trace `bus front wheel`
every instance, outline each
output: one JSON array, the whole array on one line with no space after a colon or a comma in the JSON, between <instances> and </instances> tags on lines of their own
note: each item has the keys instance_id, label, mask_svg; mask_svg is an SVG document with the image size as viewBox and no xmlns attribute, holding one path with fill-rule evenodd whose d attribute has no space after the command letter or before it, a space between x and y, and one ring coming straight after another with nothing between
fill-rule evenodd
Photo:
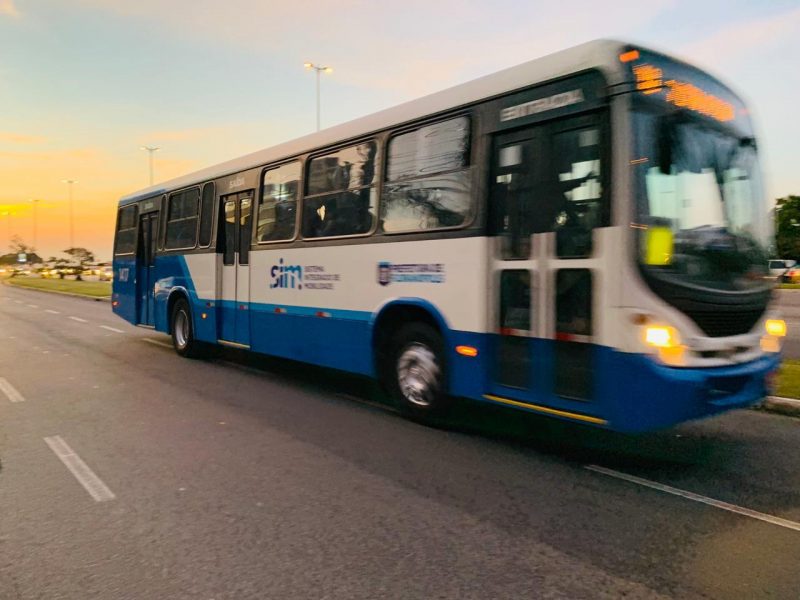
<instances>
[{"instance_id":1,"label":"bus front wheel","mask_svg":"<svg viewBox=\"0 0 800 600\"><path fill-rule=\"evenodd\" d=\"M396 336L393 344L391 378L392 393L399 408L403 414L413 419L425 422L437 417L444 416L450 404L450 398L446 395L444 353L444 345L441 335L432 327L423 323L412 323L402 327Z\"/></svg>"},{"instance_id":2,"label":"bus front wheel","mask_svg":"<svg viewBox=\"0 0 800 600\"><path fill-rule=\"evenodd\" d=\"M195 339L191 313L189 305L185 299L181 298L175 302L173 309L171 322L172 340L175 351L181 356L189 358L196 358L201 356L201 352L200 343Z\"/></svg>"}]
</instances>

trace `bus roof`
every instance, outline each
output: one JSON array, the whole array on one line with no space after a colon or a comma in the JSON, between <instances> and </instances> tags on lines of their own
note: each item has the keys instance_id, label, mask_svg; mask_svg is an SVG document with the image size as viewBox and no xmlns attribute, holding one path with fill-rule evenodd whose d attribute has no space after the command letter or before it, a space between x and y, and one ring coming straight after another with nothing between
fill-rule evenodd
<instances>
[{"instance_id":1,"label":"bus roof","mask_svg":"<svg viewBox=\"0 0 800 600\"><path fill-rule=\"evenodd\" d=\"M172 190L218 178L308 152L322 147L362 136L433 114L466 105L534 84L551 80L594 68L603 72L610 85L620 83L624 72L618 59L619 50L632 45L614 40L596 40L540 58L535 59L417 99L259 151L187 174L124 196L119 203L123 205Z\"/></svg>"}]
</instances>

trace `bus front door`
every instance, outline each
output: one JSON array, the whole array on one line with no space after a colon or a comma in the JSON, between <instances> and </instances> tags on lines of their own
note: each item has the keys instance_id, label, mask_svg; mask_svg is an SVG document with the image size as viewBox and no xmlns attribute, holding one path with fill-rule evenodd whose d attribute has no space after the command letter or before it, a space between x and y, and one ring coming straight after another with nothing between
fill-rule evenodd
<instances>
[{"instance_id":1,"label":"bus front door","mask_svg":"<svg viewBox=\"0 0 800 600\"><path fill-rule=\"evenodd\" d=\"M139 235L136 265L137 307L137 320L138 324L150 326L154 326L154 295L155 273L155 256L158 227L158 212L141 215L139 222Z\"/></svg>"},{"instance_id":2,"label":"bus front door","mask_svg":"<svg viewBox=\"0 0 800 600\"><path fill-rule=\"evenodd\" d=\"M218 238L218 251L221 263L221 275L219 283L217 323L219 341L226 343L249 347L250 343L250 284L249 255L251 240L253 190L221 196Z\"/></svg>"},{"instance_id":3,"label":"bus front door","mask_svg":"<svg viewBox=\"0 0 800 600\"><path fill-rule=\"evenodd\" d=\"M599 250L593 243L595 229L603 224L603 187L601 183L601 153L602 121L596 116L588 115L557 120L498 136L494 139L491 192L492 263L495 339L492 377L496 395L550 404L556 407L592 412L588 405L594 398L594 346L596 335L593 313Z\"/></svg>"}]
</instances>

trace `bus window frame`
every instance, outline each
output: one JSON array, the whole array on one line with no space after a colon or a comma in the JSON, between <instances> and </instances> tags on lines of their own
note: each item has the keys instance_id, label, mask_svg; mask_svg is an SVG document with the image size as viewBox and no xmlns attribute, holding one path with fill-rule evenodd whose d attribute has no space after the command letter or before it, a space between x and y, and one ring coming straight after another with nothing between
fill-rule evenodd
<instances>
[{"instance_id":1,"label":"bus window frame","mask_svg":"<svg viewBox=\"0 0 800 600\"><path fill-rule=\"evenodd\" d=\"M124 256L135 256L138 248L138 235L134 235L134 242L132 252L117 252L116 248L118 236L121 231L127 231L131 230L138 231L139 222L138 221L140 214L138 201L130 204L118 207L114 240L113 257ZM128 228L124 230L119 230L120 219L122 211L129 208L134 208L134 224L132 228Z\"/></svg>"},{"instance_id":2,"label":"bus window frame","mask_svg":"<svg viewBox=\"0 0 800 600\"><path fill-rule=\"evenodd\" d=\"M385 135L379 132L372 135L343 142L307 154L303 162L302 183L301 210L298 211L299 224L297 226L297 234L295 239L310 242L357 238L364 238L372 236L378 231L381 194L381 187L383 183L383 169L381 164L376 168L375 182L370 186L361 186L358 191L375 187L376 191L376 209L372 225L368 231L363 233L318 237L305 237L302 233L303 218L305 211L305 200L329 195L336 192L328 192L311 195L305 195L308 188L308 180L310 173L309 165L314 159L371 141L376 143L376 151L380 157L381 163L385 162Z\"/></svg>"},{"instance_id":3,"label":"bus window frame","mask_svg":"<svg viewBox=\"0 0 800 600\"><path fill-rule=\"evenodd\" d=\"M259 184L257 190L258 198L254 198L255 209L254 227L251 240L251 249L263 246L292 243L301 239L302 215L305 196L305 187L306 167L309 157L297 156L262 167L259 177ZM274 240L260 241L256 240L258 227L258 214L259 216L264 190L264 176L268 171L276 169L291 163L296 162L300 163L300 176L298 184L296 202L297 206L296 210L294 231L292 237L284 240ZM322 239L320 238L310 238L313 239Z\"/></svg>"},{"instance_id":4,"label":"bus window frame","mask_svg":"<svg viewBox=\"0 0 800 600\"><path fill-rule=\"evenodd\" d=\"M196 184L175 190L166 195L167 197L164 214L163 250L166 252L171 252L193 250L198 248L198 244L200 220L200 212L202 196L201 195L201 184ZM171 206L172 196L183 193L192 189L198 189L197 223L195 228L194 245L185 247L171 248L167 247L167 239L168 227L170 222L169 217L169 213Z\"/></svg>"},{"instance_id":5,"label":"bus window frame","mask_svg":"<svg viewBox=\"0 0 800 600\"><path fill-rule=\"evenodd\" d=\"M476 134L478 127L477 111L473 109L461 111L446 115L437 115L433 117L407 124L402 127L389 131L385 141L385 149L381 175L381 187L378 200L378 223L380 227L379 234L390 236L423 234L472 228L478 215L479 202L477 186L479 182L477 174L479 170L478 166L473 160L477 154L475 146L481 136ZM462 224L454 226L425 229L412 229L400 231L385 231L382 226L384 214L383 195L383 189L388 182L389 148L392 141L395 137L416 131L428 126L446 122L461 117L466 117L468 124L467 159L465 167L436 173L430 176L441 176L462 171L467 171L470 182L470 203L469 212ZM418 177L407 181L414 181L424 179L424 177ZM481 102L475 106L481 106L485 102Z\"/></svg>"}]
</instances>

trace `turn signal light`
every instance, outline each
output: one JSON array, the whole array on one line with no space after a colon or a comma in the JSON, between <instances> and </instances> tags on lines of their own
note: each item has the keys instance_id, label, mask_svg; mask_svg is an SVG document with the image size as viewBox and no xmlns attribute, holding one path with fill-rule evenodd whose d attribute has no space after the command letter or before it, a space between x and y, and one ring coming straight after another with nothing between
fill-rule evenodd
<instances>
[{"instance_id":1,"label":"turn signal light","mask_svg":"<svg viewBox=\"0 0 800 600\"><path fill-rule=\"evenodd\" d=\"M651 346L657 348L672 348L680 345L680 339L677 331L674 327L662 325L652 325L646 327L644 338L646 343Z\"/></svg>"},{"instance_id":2,"label":"turn signal light","mask_svg":"<svg viewBox=\"0 0 800 600\"><path fill-rule=\"evenodd\" d=\"M478 354L478 349L474 347L470 346L462 345L458 345L455 349L458 354L469 357L476 357Z\"/></svg>"},{"instance_id":3,"label":"turn signal light","mask_svg":"<svg viewBox=\"0 0 800 600\"><path fill-rule=\"evenodd\" d=\"M765 327L767 334L777 337L786 337L787 329L785 321L781 319L770 319L765 322Z\"/></svg>"}]
</instances>

